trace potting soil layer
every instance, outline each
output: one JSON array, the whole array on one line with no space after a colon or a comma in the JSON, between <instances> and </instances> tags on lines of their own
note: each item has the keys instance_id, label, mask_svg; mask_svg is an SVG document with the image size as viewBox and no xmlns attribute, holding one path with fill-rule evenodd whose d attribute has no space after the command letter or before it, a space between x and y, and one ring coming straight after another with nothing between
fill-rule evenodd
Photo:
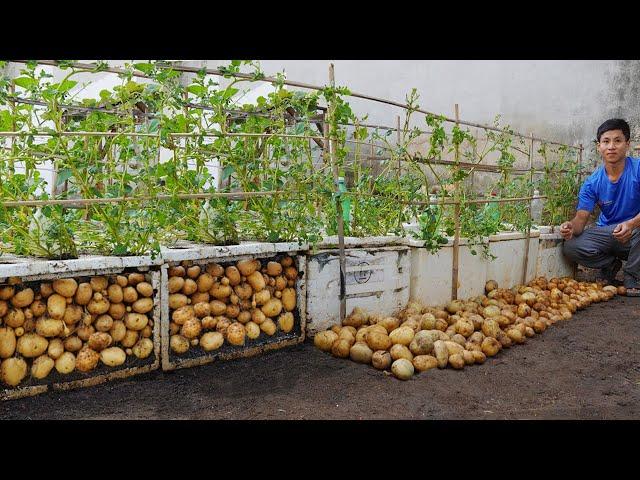
<instances>
[{"instance_id":1,"label":"potting soil layer","mask_svg":"<svg viewBox=\"0 0 640 480\"><path fill-rule=\"evenodd\" d=\"M640 418L640 305L640 298L616 297L612 300L591 305L567 321L561 321L526 342L504 350L481 365L466 366L463 370L435 369L415 375L411 380L404 382L373 368L321 352L308 340L303 344L258 356L170 372L157 371L84 389L65 392L50 392L37 396L0 403L0 418L5 419L635 419Z\"/></svg>"}]
</instances>

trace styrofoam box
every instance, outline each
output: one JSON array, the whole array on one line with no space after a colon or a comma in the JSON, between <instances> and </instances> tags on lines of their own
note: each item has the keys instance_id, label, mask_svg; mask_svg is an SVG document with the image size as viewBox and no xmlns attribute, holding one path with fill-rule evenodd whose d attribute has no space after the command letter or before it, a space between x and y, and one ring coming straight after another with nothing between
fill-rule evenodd
<instances>
[{"instance_id":1,"label":"styrofoam box","mask_svg":"<svg viewBox=\"0 0 640 480\"><path fill-rule=\"evenodd\" d=\"M368 312L384 315L392 315L408 303L411 267L409 251L408 246L376 246L345 249L346 265L346 303L347 315L357 306ZM312 335L339 323L340 265L339 249L322 249L309 253L307 264L307 331ZM397 237L393 242L398 243Z\"/></svg>"},{"instance_id":2,"label":"styrofoam box","mask_svg":"<svg viewBox=\"0 0 640 480\"><path fill-rule=\"evenodd\" d=\"M526 234L522 232L500 232L489 237L489 249L491 254L498 258L487 262L487 280L495 280L501 288L510 288L523 282L524 261L527 241ZM529 242L529 250L525 283L535 278L536 274L536 261L538 254L540 232L536 230L531 230Z\"/></svg>"},{"instance_id":3,"label":"styrofoam box","mask_svg":"<svg viewBox=\"0 0 640 480\"><path fill-rule=\"evenodd\" d=\"M160 362L160 276L158 268L162 261L159 257L153 258L146 256L116 257L92 255L68 260L49 260L37 258L2 255L0 259L0 284L7 282L10 277L19 277L24 283L54 280L60 278L73 278L120 274L128 268L145 273L154 288L152 318L154 322L152 339L154 346L152 354L146 359L140 360L132 356L127 356L127 361L119 367L107 367L101 363L91 372L80 372L76 370L66 375L59 374L54 370L43 380L34 380L27 377L21 384L14 388L0 388L0 400L6 400L39 394L51 390L65 390L96 385L110 380L128 377L158 369Z\"/></svg>"},{"instance_id":4,"label":"styrofoam box","mask_svg":"<svg viewBox=\"0 0 640 480\"><path fill-rule=\"evenodd\" d=\"M556 277L573 277L575 272L575 265L566 258L562 252L563 240L557 230L551 234L550 227L541 227L539 251L536 264L536 276L544 276L548 279Z\"/></svg>"},{"instance_id":5,"label":"styrofoam box","mask_svg":"<svg viewBox=\"0 0 640 480\"><path fill-rule=\"evenodd\" d=\"M423 246L424 242L407 238L405 243L411 247L411 275L410 298L420 301L427 305L433 306L447 304L452 298L453 240L451 237L447 244L442 246L436 253L431 253ZM461 238L459 245L458 284L457 299L466 299L482 294L484 290L488 260L481 253L479 247L470 245L467 239ZM475 256L470 250L476 251Z\"/></svg>"}]
</instances>

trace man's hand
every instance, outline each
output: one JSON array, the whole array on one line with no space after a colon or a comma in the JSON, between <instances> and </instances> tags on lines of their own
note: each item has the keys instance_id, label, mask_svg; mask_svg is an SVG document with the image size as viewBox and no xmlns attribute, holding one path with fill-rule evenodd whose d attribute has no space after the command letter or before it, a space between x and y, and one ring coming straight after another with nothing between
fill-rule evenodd
<instances>
[{"instance_id":1,"label":"man's hand","mask_svg":"<svg viewBox=\"0 0 640 480\"><path fill-rule=\"evenodd\" d=\"M623 222L618 224L613 231L613 235L620 243L624 244L628 242L632 236L633 230L627 222Z\"/></svg>"},{"instance_id":2,"label":"man's hand","mask_svg":"<svg viewBox=\"0 0 640 480\"><path fill-rule=\"evenodd\" d=\"M565 223L561 224L559 232L562 237L566 240L570 240L573 236L573 223L571 222L563 222Z\"/></svg>"}]
</instances>

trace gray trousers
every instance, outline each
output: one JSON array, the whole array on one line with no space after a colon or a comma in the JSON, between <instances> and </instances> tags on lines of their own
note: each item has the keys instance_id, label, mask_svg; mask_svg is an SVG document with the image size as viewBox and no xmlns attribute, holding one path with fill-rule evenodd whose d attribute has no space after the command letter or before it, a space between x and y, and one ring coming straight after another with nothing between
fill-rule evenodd
<instances>
[{"instance_id":1,"label":"gray trousers","mask_svg":"<svg viewBox=\"0 0 640 480\"><path fill-rule=\"evenodd\" d=\"M564 255L574 262L590 268L599 269L606 269L611 267L616 258L627 261L623 269L624 275L624 284L626 288L640 287L640 228L634 229L631 239L625 244L621 244L613 237L612 233L616 225L602 227L594 226L584 230L582 234L569 240L564 241L563 250Z\"/></svg>"}]
</instances>

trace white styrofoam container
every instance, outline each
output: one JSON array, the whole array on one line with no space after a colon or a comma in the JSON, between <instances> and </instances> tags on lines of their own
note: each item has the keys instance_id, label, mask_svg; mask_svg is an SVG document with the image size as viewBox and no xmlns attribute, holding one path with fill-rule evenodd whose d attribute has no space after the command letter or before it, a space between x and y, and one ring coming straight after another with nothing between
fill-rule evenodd
<instances>
[{"instance_id":1,"label":"white styrofoam container","mask_svg":"<svg viewBox=\"0 0 640 480\"><path fill-rule=\"evenodd\" d=\"M488 262L486 276L487 280L494 280L498 283L499 287L505 288L509 288L522 283L522 277L524 266L524 260L526 248L526 234L522 232L500 232L489 237L489 245L490 253L498 258ZM536 260L538 256L540 231L536 230L531 230L529 244L529 250L525 283L535 278L536 274Z\"/></svg>"},{"instance_id":2,"label":"white styrofoam container","mask_svg":"<svg viewBox=\"0 0 640 480\"><path fill-rule=\"evenodd\" d=\"M406 305L409 299L410 274L411 268L409 250L408 246L383 246L352 248L345 249L346 265L346 305L347 315L357 306L369 312L384 315L392 315ZM307 331L312 335L339 323L340 265L339 251L335 249L321 249L309 253L307 264ZM363 244L368 243L363 239Z\"/></svg>"},{"instance_id":3,"label":"white styrofoam container","mask_svg":"<svg viewBox=\"0 0 640 480\"><path fill-rule=\"evenodd\" d=\"M436 253L431 253L422 246L425 242L406 238L405 243L411 247L411 275L410 298L420 301L430 306L443 305L449 302L452 298L453 239L449 238L447 244L442 246ZM474 256L471 252L472 248L467 239L461 238L459 243L458 288L457 299L467 299L483 293L486 280L487 262L477 247L472 249L478 252Z\"/></svg>"},{"instance_id":4,"label":"white styrofoam container","mask_svg":"<svg viewBox=\"0 0 640 480\"><path fill-rule=\"evenodd\" d=\"M295 242L281 243L243 242L239 245L219 246L184 242L180 248L162 248L162 257L165 263L161 267L160 278L160 287L162 294L160 313L161 321L161 366L164 371L203 365L218 360L226 360L257 355L268 351L293 345L303 342L306 334L306 252L308 245ZM293 257L299 275L296 283L297 305L294 311L295 328L287 334L279 331L272 337L262 335L254 341L247 341L243 347L232 346L226 343L219 349L209 352L198 349L191 349L183 355L176 355L170 348L170 312L168 300L168 268L183 261L189 261L196 265L204 265L214 262L224 265L251 258L268 259L284 252Z\"/></svg>"},{"instance_id":5,"label":"white styrofoam container","mask_svg":"<svg viewBox=\"0 0 640 480\"><path fill-rule=\"evenodd\" d=\"M556 228L552 234L550 227L541 227L539 251L536 264L536 276L543 276L548 279L556 277L573 277L575 272L573 263L568 260L562 253L563 240Z\"/></svg>"},{"instance_id":6,"label":"white styrofoam container","mask_svg":"<svg viewBox=\"0 0 640 480\"><path fill-rule=\"evenodd\" d=\"M19 277L24 283L63 278L72 278L119 274L128 268L145 273L154 290L152 317L154 322L152 339L154 346L152 354L146 360L137 360L132 356L128 356L126 362L118 367L107 367L101 364L89 372L80 372L76 370L66 375L59 374L54 370L43 380L34 380L28 377L16 388L3 388L4 384L0 385L0 400L6 400L39 394L51 390L66 390L97 385L110 380L125 378L158 369L160 362L160 276L158 268L162 261L159 257L153 259L148 256L119 257L90 255L68 260L49 260L41 258L1 255L0 260L0 284L7 282L10 277Z\"/></svg>"}]
</instances>

